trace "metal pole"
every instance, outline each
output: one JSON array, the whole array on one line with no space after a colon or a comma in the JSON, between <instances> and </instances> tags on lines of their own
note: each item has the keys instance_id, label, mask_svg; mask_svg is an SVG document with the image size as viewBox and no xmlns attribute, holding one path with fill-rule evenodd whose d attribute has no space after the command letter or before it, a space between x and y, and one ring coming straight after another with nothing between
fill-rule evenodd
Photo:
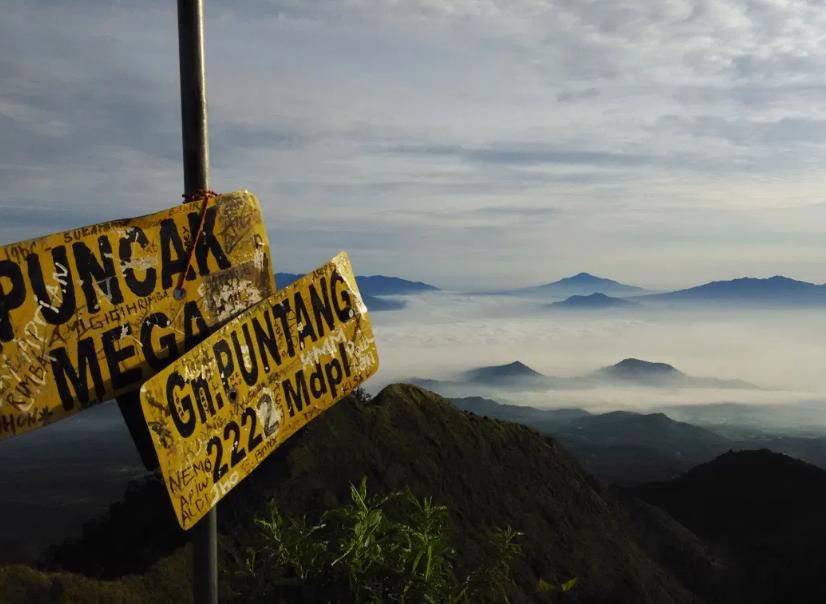
<instances>
[{"instance_id":1,"label":"metal pole","mask_svg":"<svg viewBox=\"0 0 826 604\"><path fill-rule=\"evenodd\" d=\"M203 22L203 0L177 0L178 20L181 108L184 178L184 190L186 197L198 191L209 189L209 162ZM193 566L193 597L195 604L218 604L217 555L217 512L214 506L208 513L192 530Z\"/></svg>"},{"instance_id":2,"label":"metal pole","mask_svg":"<svg viewBox=\"0 0 826 604\"><path fill-rule=\"evenodd\" d=\"M182 130L185 195L209 188L209 160L206 91L206 82L204 58L203 11L203 0L178 0L178 21Z\"/></svg>"}]
</instances>

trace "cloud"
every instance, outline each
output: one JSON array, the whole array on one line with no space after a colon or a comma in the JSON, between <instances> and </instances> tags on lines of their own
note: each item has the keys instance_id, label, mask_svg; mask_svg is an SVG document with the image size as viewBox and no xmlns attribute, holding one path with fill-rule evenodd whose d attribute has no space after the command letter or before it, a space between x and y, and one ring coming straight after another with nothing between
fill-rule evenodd
<instances>
[{"instance_id":1,"label":"cloud","mask_svg":"<svg viewBox=\"0 0 826 604\"><path fill-rule=\"evenodd\" d=\"M558 208L550 207L520 206L509 205L502 205L498 206L487 206L475 209L475 213L494 215L498 216L505 215L517 216L527 218L536 218L552 216L558 212Z\"/></svg>"},{"instance_id":2,"label":"cloud","mask_svg":"<svg viewBox=\"0 0 826 604\"><path fill-rule=\"evenodd\" d=\"M570 90L562 91L556 94L557 101L562 102L574 102L597 98L600 94L600 89L593 87L580 90Z\"/></svg>"},{"instance_id":3,"label":"cloud","mask_svg":"<svg viewBox=\"0 0 826 604\"><path fill-rule=\"evenodd\" d=\"M465 161L487 164L530 166L549 164L601 166L631 166L646 163L649 159L641 155L593 151L587 150L542 148L534 144L505 144L492 147L471 149L447 145L425 146L401 146L391 150L395 153L436 157L453 157Z\"/></svg>"},{"instance_id":4,"label":"cloud","mask_svg":"<svg viewBox=\"0 0 826 604\"><path fill-rule=\"evenodd\" d=\"M662 123L675 127L688 134L701 137L715 137L723 139L730 143L746 147L767 145L768 149L777 144L790 145L800 144L819 145L826 135L826 119L815 119L800 117L785 117L773 120L759 120L737 117L697 116L689 120L676 116L663 116Z\"/></svg>"},{"instance_id":5,"label":"cloud","mask_svg":"<svg viewBox=\"0 0 826 604\"><path fill-rule=\"evenodd\" d=\"M755 273L769 266L822 282L825 267L811 259L826 256L826 244L810 238L811 221L792 209L822 201L826 155L826 51L821 42L826 16L816 2L767 2L755 0L636 0L632 2L561 0L268 1L207 5L207 53L213 189L249 188L259 194L280 265L315 266L328 251L349 246L365 272L396 273L428 280L486 285L492 266L511 281L545 281L550 270L574 274L588 265L609 276L656 284L707 279L738 271ZM3 242L90 222L149 212L178 202L181 190L175 7L163 2L99 4L86 2L7 3L0 26L0 202Z\"/></svg>"}]
</instances>

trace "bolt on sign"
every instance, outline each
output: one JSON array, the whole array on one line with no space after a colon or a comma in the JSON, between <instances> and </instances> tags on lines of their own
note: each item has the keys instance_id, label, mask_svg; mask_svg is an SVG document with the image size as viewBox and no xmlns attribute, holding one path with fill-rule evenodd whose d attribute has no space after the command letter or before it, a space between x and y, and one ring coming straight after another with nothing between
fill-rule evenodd
<instances>
[{"instance_id":1,"label":"bolt on sign","mask_svg":"<svg viewBox=\"0 0 826 604\"><path fill-rule=\"evenodd\" d=\"M275 290L267 236L257 199L247 190L218 196L138 218L111 221L0 247L0 440L37 428L137 387L140 383L203 339L215 327L268 296Z\"/></svg>"},{"instance_id":2,"label":"bolt on sign","mask_svg":"<svg viewBox=\"0 0 826 604\"><path fill-rule=\"evenodd\" d=\"M347 255L342 252L329 262L230 321L202 343L151 378L141 387L141 402L170 498L181 527L188 530L285 440L353 390L378 369L378 357L366 309L360 295Z\"/></svg>"}]
</instances>

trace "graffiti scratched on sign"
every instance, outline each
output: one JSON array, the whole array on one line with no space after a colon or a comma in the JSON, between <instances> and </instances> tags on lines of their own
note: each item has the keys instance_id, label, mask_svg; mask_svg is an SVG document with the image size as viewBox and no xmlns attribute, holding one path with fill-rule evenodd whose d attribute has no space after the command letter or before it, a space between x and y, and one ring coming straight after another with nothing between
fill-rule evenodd
<instances>
[{"instance_id":1,"label":"graffiti scratched on sign","mask_svg":"<svg viewBox=\"0 0 826 604\"><path fill-rule=\"evenodd\" d=\"M346 254L341 253L328 263L238 316L181 358L146 382L141 389L141 402L167 488L180 525L187 530L292 434L353 390L378 369L378 358L370 324Z\"/></svg>"},{"instance_id":2,"label":"graffiti scratched on sign","mask_svg":"<svg viewBox=\"0 0 826 604\"><path fill-rule=\"evenodd\" d=\"M217 196L138 218L117 220L0 247L0 439L29 431L134 388L151 375L204 338L212 328L270 295L274 290L267 237L257 199L247 191Z\"/></svg>"}]
</instances>

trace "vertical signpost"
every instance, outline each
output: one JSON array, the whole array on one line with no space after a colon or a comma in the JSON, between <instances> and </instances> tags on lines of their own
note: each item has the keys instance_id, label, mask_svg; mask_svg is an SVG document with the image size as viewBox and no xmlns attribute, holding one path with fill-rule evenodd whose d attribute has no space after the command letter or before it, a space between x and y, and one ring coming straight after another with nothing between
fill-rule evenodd
<instances>
[{"instance_id":1,"label":"vertical signpost","mask_svg":"<svg viewBox=\"0 0 826 604\"><path fill-rule=\"evenodd\" d=\"M184 171L184 193L187 200L197 196L200 191L205 197L209 188L209 162L205 64L204 57L203 0L177 0L178 24L183 161ZM193 596L195 604L218 604L217 568L217 508L213 507L193 529Z\"/></svg>"}]
</instances>

